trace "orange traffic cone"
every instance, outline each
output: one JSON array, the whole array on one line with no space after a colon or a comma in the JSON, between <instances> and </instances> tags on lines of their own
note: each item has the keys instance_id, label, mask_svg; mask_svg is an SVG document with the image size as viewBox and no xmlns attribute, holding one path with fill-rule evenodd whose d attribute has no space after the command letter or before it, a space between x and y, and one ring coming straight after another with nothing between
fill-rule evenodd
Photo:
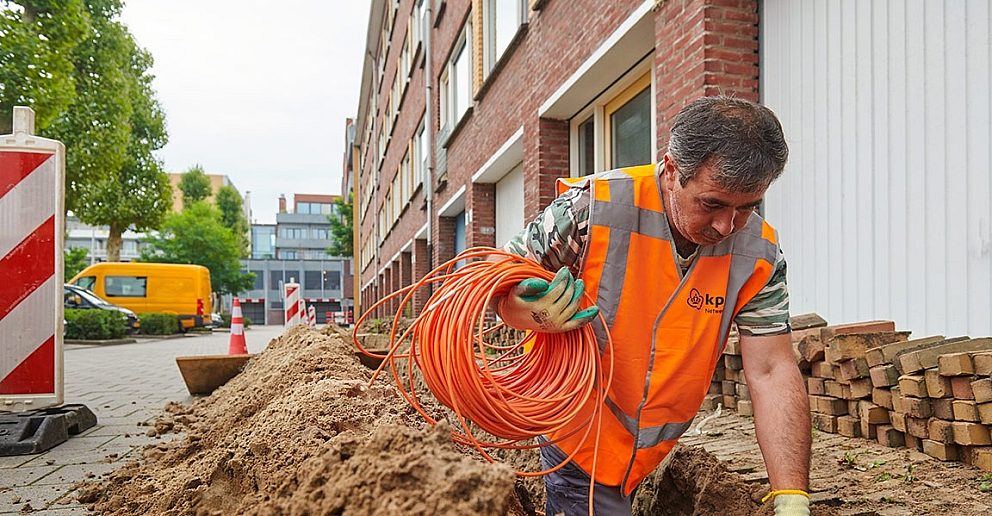
<instances>
[{"instance_id":1,"label":"orange traffic cone","mask_svg":"<svg viewBox=\"0 0 992 516\"><path fill-rule=\"evenodd\" d=\"M236 296L233 300L230 334L229 349L228 355L244 355L248 354L244 332L243 318L239 301Z\"/></svg>"}]
</instances>

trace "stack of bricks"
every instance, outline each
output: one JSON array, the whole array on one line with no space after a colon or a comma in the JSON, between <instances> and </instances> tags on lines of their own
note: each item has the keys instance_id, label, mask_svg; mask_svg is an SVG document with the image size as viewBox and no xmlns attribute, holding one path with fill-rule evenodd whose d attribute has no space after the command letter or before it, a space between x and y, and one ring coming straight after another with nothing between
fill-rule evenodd
<instances>
[{"instance_id":1,"label":"stack of bricks","mask_svg":"<svg viewBox=\"0 0 992 516\"><path fill-rule=\"evenodd\" d=\"M832 326L813 313L792 318L794 354L807 383L813 426L820 431L875 440L889 447L910 447L944 461L961 461L992 472L992 339L945 338L940 336L909 340L910 332L896 331L893 321L874 321ZM703 408L712 409L719 403L746 416L753 415L738 338L732 333L714 377Z\"/></svg>"}]
</instances>

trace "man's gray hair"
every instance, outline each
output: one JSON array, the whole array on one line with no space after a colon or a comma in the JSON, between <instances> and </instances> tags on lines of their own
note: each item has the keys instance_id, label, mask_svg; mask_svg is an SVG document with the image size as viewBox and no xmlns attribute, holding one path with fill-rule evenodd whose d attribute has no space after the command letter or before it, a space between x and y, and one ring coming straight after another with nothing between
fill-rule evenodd
<instances>
[{"instance_id":1,"label":"man's gray hair","mask_svg":"<svg viewBox=\"0 0 992 516\"><path fill-rule=\"evenodd\" d=\"M721 187L736 192L758 192L768 187L782 173L788 157L788 149L779 120L768 108L746 100L724 96L702 97L685 106L677 115L672 126L668 149L678 169L680 183L684 186L704 166L713 166L716 180Z\"/></svg>"}]
</instances>

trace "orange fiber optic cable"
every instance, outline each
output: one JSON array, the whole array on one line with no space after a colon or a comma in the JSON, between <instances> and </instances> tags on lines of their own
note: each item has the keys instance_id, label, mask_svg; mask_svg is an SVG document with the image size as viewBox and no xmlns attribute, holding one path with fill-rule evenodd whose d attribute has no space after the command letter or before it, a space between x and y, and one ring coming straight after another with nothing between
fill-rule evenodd
<instances>
[{"instance_id":1,"label":"orange fiber optic cable","mask_svg":"<svg viewBox=\"0 0 992 516\"><path fill-rule=\"evenodd\" d=\"M465 251L431 271L416 283L389 294L364 312L353 328L353 342L362 354L384 360L373 375L372 382L388 367L402 395L432 427L438 421L422 408L416 389L418 375L432 394L455 414L461 430L451 430L454 441L473 447L489 461L496 461L486 450L500 448L523 449L551 445L554 441L537 444L519 444L534 437L552 434L572 424L582 408L592 402L594 409L586 424L578 425L568 436L583 432L577 451L589 439L594 439L594 449L598 450L605 397L613 377L612 340L608 335L606 349L601 353L591 324L566 333L528 332L522 340L508 346L488 342L486 336L504 327L503 323L493 325L486 312L495 298L507 295L522 280L535 277L551 281L555 275L532 261L495 248L477 247ZM391 326L389 348L383 355L364 349L357 339L357 330L376 309L399 297L399 304ZM416 290L435 286L426 306L405 331L398 331L400 320ZM558 470L574 458L574 452L557 466L538 472L516 472L518 476L541 476ZM470 422L500 440L474 435ZM595 478L596 461L598 453L594 451L591 478ZM588 294L583 294L586 306L593 304ZM592 515L592 480L589 510ZM524 343L532 345L525 353Z\"/></svg>"}]
</instances>

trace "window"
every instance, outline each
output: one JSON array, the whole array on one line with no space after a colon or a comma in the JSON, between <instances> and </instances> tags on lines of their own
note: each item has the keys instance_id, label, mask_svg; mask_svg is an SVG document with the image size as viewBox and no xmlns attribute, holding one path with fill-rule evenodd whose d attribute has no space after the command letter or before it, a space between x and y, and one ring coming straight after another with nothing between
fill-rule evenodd
<instances>
[{"instance_id":1,"label":"window","mask_svg":"<svg viewBox=\"0 0 992 516\"><path fill-rule=\"evenodd\" d=\"M656 136L651 61L645 58L627 74L617 79L613 85L592 101L570 121L570 173L574 177L587 175L599 171L652 163L655 154Z\"/></svg>"},{"instance_id":2,"label":"window","mask_svg":"<svg viewBox=\"0 0 992 516\"><path fill-rule=\"evenodd\" d=\"M484 0L483 49L484 73L488 75L499 61L522 24L526 23L528 9L526 4L527 0Z\"/></svg>"},{"instance_id":3,"label":"window","mask_svg":"<svg viewBox=\"0 0 992 516\"><path fill-rule=\"evenodd\" d=\"M426 174L428 167L430 156L430 151L425 131L426 125L423 117L416 134L415 153L415 184L422 185L426 182Z\"/></svg>"},{"instance_id":4,"label":"window","mask_svg":"<svg viewBox=\"0 0 992 516\"><path fill-rule=\"evenodd\" d=\"M147 277L129 276L107 276L105 279L104 292L109 297L146 297L146 293Z\"/></svg>"},{"instance_id":5,"label":"window","mask_svg":"<svg viewBox=\"0 0 992 516\"><path fill-rule=\"evenodd\" d=\"M281 291L283 283L289 281L289 277L284 275L284 271L280 270L271 270L270 273L270 280L269 285L271 290Z\"/></svg>"},{"instance_id":6,"label":"window","mask_svg":"<svg viewBox=\"0 0 992 516\"><path fill-rule=\"evenodd\" d=\"M249 271L256 276L254 278L253 290L264 290L264 271Z\"/></svg>"},{"instance_id":7,"label":"window","mask_svg":"<svg viewBox=\"0 0 992 516\"><path fill-rule=\"evenodd\" d=\"M96 279L94 276L85 276L87 277L82 277L77 280L75 284L82 288L89 290L92 290L95 285Z\"/></svg>"},{"instance_id":8,"label":"window","mask_svg":"<svg viewBox=\"0 0 992 516\"><path fill-rule=\"evenodd\" d=\"M328 229L320 228L315 228L311 230L312 235L311 238L321 240L328 240Z\"/></svg>"},{"instance_id":9,"label":"window","mask_svg":"<svg viewBox=\"0 0 992 516\"><path fill-rule=\"evenodd\" d=\"M310 212L310 207L309 203L297 203L297 207L296 212L300 214L309 214Z\"/></svg>"},{"instance_id":10,"label":"window","mask_svg":"<svg viewBox=\"0 0 992 516\"><path fill-rule=\"evenodd\" d=\"M472 99L472 68L471 61L472 47L470 23L466 22L466 26L457 42L451 59L446 68L441 80L441 102L442 126L447 126L448 130L454 128L460 121L471 105Z\"/></svg>"}]
</instances>

